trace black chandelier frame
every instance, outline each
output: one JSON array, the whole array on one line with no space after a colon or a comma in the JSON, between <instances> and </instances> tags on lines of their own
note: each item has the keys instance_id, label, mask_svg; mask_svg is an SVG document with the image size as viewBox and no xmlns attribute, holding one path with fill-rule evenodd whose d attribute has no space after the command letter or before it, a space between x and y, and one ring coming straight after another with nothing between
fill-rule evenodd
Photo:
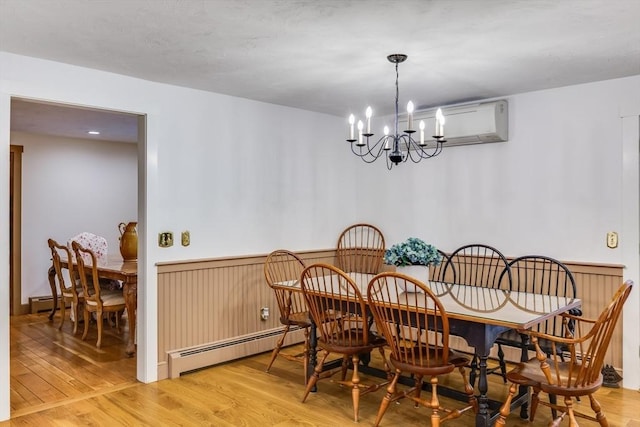
<instances>
[{"instance_id":1,"label":"black chandelier frame","mask_svg":"<svg viewBox=\"0 0 640 427\"><path fill-rule=\"evenodd\" d=\"M362 138L354 139L352 138L346 140L350 143L352 152L359 157L366 163L372 163L386 154L386 163L389 170L395 165L406 162L410 159L413 163L417 163L424 159L432 158L440 154L446 140L443 135L433 135L436 145L430 146L426 141L422 143L413 139L412 134L417 131L413 129L407 129L399 133L399 76L398 65L407 59L407 55L401 54L394 54L387 56L388 61L395 64L396 79L395 84L395 132L391 135L384 135L374 143L369 142L374 133L363 133ZM408 120L407 127L411 127Z\"/></svg>"}]
</instances>

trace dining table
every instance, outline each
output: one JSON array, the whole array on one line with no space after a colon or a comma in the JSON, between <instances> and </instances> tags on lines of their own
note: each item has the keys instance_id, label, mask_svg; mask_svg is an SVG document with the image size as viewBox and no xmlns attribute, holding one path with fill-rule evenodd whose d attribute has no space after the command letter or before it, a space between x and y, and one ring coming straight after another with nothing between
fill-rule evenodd
<instances>
[{"instance_id":1,"label":"dining table","mask_svg":"<svg viewBox=\"0 0 640 427\"><path fill-rule=\"evenodd\" d=\"M129 333L128 340L125 351L130 358L135 354L135 340L136 320L137 298L137 272L138 268L137 261L124 261L120 255L110 255L107 257L98 259L97 271L99 278L111 279L121 281L123 285L123 293L129 326ZM53 298L53 307L48 319L52 319L58 307L58 293L56 288L55 275L55 269L52 265L48 272L48 278ZM61 267L69 269L69 260L65 259L61 259ZM75 260L71 260L71 264L74 271L77 271L77 266Z\"/></svg>"},{"instance_id":2,"label":"dining table","mask_svg":"<svg viewBox=\"0 0 640 427\"><path fill-rule=\"evenodd\" d=\"M490 427L498 416L501 403L490 399L488 395L487 363L491 349L500 333L510 330L528 330L550 318L581 306L581 299L505 290L434 281L429 281L424 284L436 295L444 307L449 319L450 334L463 338L474 350L479 359L478 392L478 411L475 418L475 426ZM346 274L355 282L366 301L368 284L376 275L350 272ZM308 376L312 375L317 359L317 334L313 322L310 333L310 355ZM528 398L526 387L521 387L518 394L511 404L512 409L521 406L525 408L521 416L526 418L526 405ZM301 291L299 281L293 280L277 285ZM381 375L385 372L363 366L360 371ZM405 292L404 298L411 298L412 292ZM336 276L336 284L340 283L340 278Z\"/></svg>"}]
</instances>

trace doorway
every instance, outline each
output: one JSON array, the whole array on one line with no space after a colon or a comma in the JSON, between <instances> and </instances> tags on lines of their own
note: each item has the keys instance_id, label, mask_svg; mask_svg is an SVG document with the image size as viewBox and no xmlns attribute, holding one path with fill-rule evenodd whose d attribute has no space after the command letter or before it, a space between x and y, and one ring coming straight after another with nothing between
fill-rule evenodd
<instances>
[{"instance_id":1,"label":"doorway","mask_svg":"<svg viewBox=\"0 0 640 427\"><path fill-rule=\"evenodd\" d=\"M109 147L120 144L131 158L128 168L132 168L127 186L131 188L134 195L124 202L120 199L104 197L104 187L96 187L95 192L101 194L108 205L125 204L132 207L130 215L115 216L109 220L107 228L114 228L103 233L98 230L96 234L114 233L109 239L112 253L118 253L118 242L119 232L116 225L121 221L132 221L145 214L139 208L142 192L144 176L139 173L144 157L146 116L142 115L24 99L11 98L11 142L16 144L11 146L10 191L10 286L11 316L30 312L29 303L23 304L21 299L34 294L29 288L35 280L42 281L39 295L50 295L46 271L50 265L50 253L44 236L33 237L33 229L40 222L46 222L62 241L78 233L72 223L67 229L55 226L55 218L68 217L59 213L59 206L68 204L69 197L77 197L76 192L56 183L54 191L43 189L37 196L47 198L49 193L53 193L46 206L36 211L33 207L33 195L28 193L34 189L34 172L38 174L38 181L43 185L54 179L45 177L43 169L51 169L61 175L59 182L87 181L87 173L78 173L74 175L69 171L77 169L79 154L95 150L95 156L114 157L113 163L121 163L124 155L118 155L119 150ZM59 152L47 167L44 162L47 156L40 154L40 163L33 163L38 156L38 150L48 150L47 154ZM136 382L136 358L128 360L133 364L133 370L128 370L131 381ZM59 166L65 158L72 158L77 164L70 167ZM100 136L88 136L87 130L100 128ZM59 314L50 325L56 332L60 319ZM21 223L30 224L29 233L21 232ZM105 167L97 165L96 170L113 169L113 165ZM92 343L88 341L82 344L90 348ZM101 178L96 180L98 185L106 179ZM144 268L141 261L139 268ZM33 264L34 258L38 264Z\"/></svg>"}]
</instances>

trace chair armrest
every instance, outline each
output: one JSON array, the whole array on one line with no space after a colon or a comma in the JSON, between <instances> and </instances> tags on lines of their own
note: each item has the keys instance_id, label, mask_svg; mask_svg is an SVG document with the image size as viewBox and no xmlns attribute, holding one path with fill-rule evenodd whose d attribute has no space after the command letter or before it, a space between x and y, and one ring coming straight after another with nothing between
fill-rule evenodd
<instances>
[{"instance_id":1,"label":"chair armrest","mask_svg":"<svg viewBox=\"0 0 640 427\"><path fill-rule=\"evenodd\" d=\"M574 338L569 338L557 336L535 331L529 330L518 330L519 333L529 336L533 343L534 342L533 338L536 338L535 343L537 346L537 340L542 339L554 343L571 345L576 343L581 340Z\"/></svg>"},{"instance_id":2,"label":"chair armrest","mask_svg":"<svg viewBox=\"0 0 640 427\"><path fill-rule=\"evenodd\" d=\"M582 336L580 324L589 324L589 330L591 325L596 323L596 320L588 319L581 316L567 313L562 313L560 316L568 329L570 336L563 336L553 335L542 332L531 330L518 330L519 333L529 336L531 339L536 338L536 342L539 339L543 339L551 343L568 345L568 346L577 344L588 338L589 334Z\"/></svg>"},{"instance_id":3,"label":"chair armrest","mask_svg":"<svg viewBox=\"0 0 640 427\"><path fill-rule=\"evenodd\" d=\"M571 311L564 313L562 313L559 315L570 320L578 321L593 324L595 324L597 320L595 319L589 319L582 316L582 312L580 309L577 308L573 309L569 310Z\"/></svg>"}]
</instances>

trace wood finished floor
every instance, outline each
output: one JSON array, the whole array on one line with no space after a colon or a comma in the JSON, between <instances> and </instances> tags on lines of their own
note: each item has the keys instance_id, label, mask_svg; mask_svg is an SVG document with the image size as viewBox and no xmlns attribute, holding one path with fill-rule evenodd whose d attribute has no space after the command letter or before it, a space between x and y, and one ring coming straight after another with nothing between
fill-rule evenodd
<instances>
[{"instance_id":1,"label":"wood finished floor","mask_svg":"<svg viewBox=\"0 0 640 427\"><path fill-rule=\"evenodd\" d=\"M105 329L103 349L94 348L95 332L86 343L72 336L69 324L60 332L43 314L20 316L11 318L11 421L0 422L0 426L196 426L336 426L353 425L350 390L324 380L319 385L319 392L310 395L306 403L299 403L303 390L301 365L279 358L269 373L263 372L270 355L263 354L186 374L177 379L144 384L135 381L135 359L124 356L124 336L118 335L115 330ZM612 427L640 427L640 393L632 390L602 388L597 394ZM426 408L415 408L407 401L391 405L380 426L407 426L430 425ZM362 397L360 404L360 425L372 425L383 393L379 391ZM507 419L510 426L547 426L551 411L541 406L533 424L513 414ZM490 396L501 400L508 390L499 377L490 376ZM473 415L469 413L456 420L448 421L444 426L473 426ZM453 387L459 385L458 377L453 375L441 381ZM459 407L460 403L442 397L442 404L449 407ZM598 425L585 420L580 422L582 426ZM589 408L583 399L579 406ZM284 349L292 353L297 349Z\"/></svg>"}]
</instances>

